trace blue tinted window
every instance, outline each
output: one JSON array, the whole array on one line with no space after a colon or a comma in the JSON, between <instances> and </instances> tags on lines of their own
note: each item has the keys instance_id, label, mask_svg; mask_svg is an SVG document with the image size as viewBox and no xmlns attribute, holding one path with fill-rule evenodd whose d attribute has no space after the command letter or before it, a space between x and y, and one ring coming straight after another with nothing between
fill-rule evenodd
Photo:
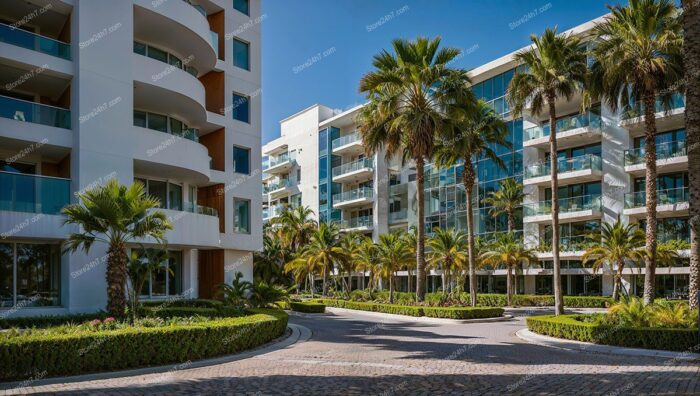
<instances>
[{"instance_id":1,"label":"blue tinted window","mask_svg":"<svg viewBox=\"0 0 700 396\"><path fill-rule=\"evenodd\" d=\"M493 99L494 98L493 93L493 81L494 80L490 79L483 82L483 97L485 101L489 101Z\"/></svg>"},{"instance_id":2,"label":"blue tinted window","mask_svg":"<svg viewBox=\"0 0 700 396\"><path fill-rule=\"evenodd\" d=\"M250 70L249 52L250 52L249 44L237 39L233 39L233 60L234 66L247 70Z\"/></svg>"},{"instance_id":3,"label":"blue tinted window","mask_svg":"<svg viewBox=\"0 0 700 396\"><path fill-rule=\"evenodd\" d=\"M250 123L249 97L234 93L233 92L232 110L233 118L236 120L247 123Z\"/></svg>"},{"instance_id":4,"label":"blue tinted window","mask_svg":"<svg viewBox=\"0 0 700 396\"><path fill-rule=\"evenodd\" d=\"M246 15L249 15L249 0L233 0L233 5L234 9L235 9Z\"/></svg>"},{"instance_id":5,"label":"blue tinted window","mask_svg":"<svg viewBox=\"0 0 700 396\"><path fill-rule=\"evenodd\" d=\"M250 150L246 148L238 147L234 146L233 151L233 168L235 173L250 174L250 160L249 153L250 155Z\"/></svg>"}]
</instances>

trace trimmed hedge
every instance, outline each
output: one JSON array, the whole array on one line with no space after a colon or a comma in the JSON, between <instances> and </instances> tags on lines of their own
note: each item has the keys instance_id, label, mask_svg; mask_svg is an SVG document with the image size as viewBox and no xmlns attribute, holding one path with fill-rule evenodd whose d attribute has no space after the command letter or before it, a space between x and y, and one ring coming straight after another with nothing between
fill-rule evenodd
<instances>
[{"instance_id":1,"label":"trimmed hedge","mask_svg":"<svg viewBox=\"0 0 700 396\"><path fill-rule=\"evenodd\" d=\"M422 307L418 306L409 306L388 304L384 304L369 302L358 302L345 300L331 299L321 299L316 301L329 306L350 309L386 313L419 317L423 315Z\"/></svg>"},{"instance_id":2,"label":"trimmed hedge","mask_svg":"<svg viewBox=\"0 0 700 396\"><path fill-rule=\"evenodd\" d=\"M501 317L505 311L501 308L483 307L423 307L423 314L428 317L458 319L469 319L490 318Z\"/></svg>"},{"instance_id":3,"label":"trimmed hedge","mask_svg":"<svg viewBox=\"0 0 700 396\"><path fill-rule=\"evenodd\" d=\"M207 308L220 309L224 307L223 303L222 301L206 299L168 299L164 300L151 300L142 302L142 307L151 307L176 308L174 307L183 308Z\"/></svg>"},{"instance_id":4,"label":"trimmed hedge","mask_svg":"<svg viewBox=\"0 0 700 396\"><path fill-rule=\"evenodd\" d=\"M70 334L16 336L0 341L0 380L13 380L29 378L39 372L45 372L45 376L71 375L184 362L234 353L261 345L283 335L287 327L288 314L279 310L250 310L251 315L245 317L220 319L209 322L175 327L170 326L94 332L90 331Z\"/></svg>"},{"instance_id":5,"label":"trimmed hedge","mask_svg":"<svg viewBox=\"0 0 700 396\"><path fill-rule=\"evenodd\" d=\"M593 296L564 296L564 306L572 308L605 308L614 303L611 297ZM512 300L513 306L519 307L542 306L554 306L554 295L524 295L520 294L512 296ZM507 296L504 294L485 294L479 293L477 296L477 304L481 306L498 307L503 307L507 306ZM440 305L446 300L447 296L440 293L427 293L425 299L426 303L432 306L436 306ZM458 297L460 303L470 303L470 297L468 293L460 293Z\"/></svg>"},{"instance_id":6,"label":"trimmed hedge","mask_svg":"<svg viewBox=\"0 0 700 396\"><path fill-rule=\"evenodd\" d=\"M221 311L214 308L188 307L166 307L162 308L156 307L142 307L143 315L148 316L165 318L180 317L201 316L210 318L214 318L223 316Z\"/></svg>"},{"instance_id":7,"label":"trimmed hedge","mask_svg":"<svg viewBox=\"0 0 700 396\"><path fill-rule=\"evenodd\" d=\"M558 316L549 315L529 317L526 320L529 331L553 337L607 345L677 351L688 351L697 344L697 329L649 328L637 328L613 326L606 326L584 321L592 315L566 315Z\"/></svg>"},{"instance_id":8,"label":"trimmed hedge","mask_svg":"<svg viewBox=\"0 0 700 396\"><path fill-rule=\"evenodd\" d=\"M295 302L293 301L289 303L291 310L304 313L325 313L325 305L321 303L315 302Z\"/></svg>"},{"instance_id":9,"label":"trimmed hedge","mask_svg":"<svg viewBox=\"0 0 700 396\"><path fill-rule=\"evenodd\" d=\"M44 328L73 323L74 324L80 324L95 319L99 319L101 320L109 316L107 313L102 312L98 313L65 315L45 316L20 317L0 319L0 329L19 328Z\"/></svg>"}]
</instances>

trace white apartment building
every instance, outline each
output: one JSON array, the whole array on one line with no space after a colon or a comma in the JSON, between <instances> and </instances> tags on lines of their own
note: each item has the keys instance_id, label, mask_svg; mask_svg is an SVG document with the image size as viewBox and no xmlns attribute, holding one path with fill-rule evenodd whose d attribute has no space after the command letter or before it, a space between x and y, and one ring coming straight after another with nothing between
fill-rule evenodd
<instances>
[{"instance_id":1,"label":"white apartment building","mask_svg":"<svg viewBox=\"0 0 700 396\"><path fill-rule=\"evenodd\" d=\"M166 235L170 257L167 270L151 276L143 297L155 299L177 296L210 298L219 284L231 280L237 271L252 279L252 252L261 249L260 172L254 164L260 163L260 89L261 79L260 0L3 0L0 11L0 315L53 315L106 309L106 245L98 242L88 253L63 253L60 244L76 227L63 225L62 206L77 202L74 193L114 178L126 185L141 180L151 195L157 196L175 228ZM152 246L154 240L137 241Z\"/></svg>"},{"instance_id":2,"label":"white apartment building","mask_svg":"<svg viewBox=\"0 0 700 396\"><path fill-rule=\"evenodd\" d=\"M396 159L387 163L382 154L366 159L355 121L360 106L336 115L327 107L316 105L281 121L281 137L263 146L263 220L273 217L287 204L310 206L321 221L338 221L343 229L362 231L376 240L378 235L396 228L406 228L416 224L415 168ZM643 222L645 217L643 120L639 109L629 108L613 113L607 106L598 104L582 114L580 94L570 102L557 102L559 165L562 282L566 295L611 295L613 286L612 273L608 271L595 272L580 262L587 243L585 235L598 230L602 222L614 222L619 216L626 222ZM524 184L527 198L516 220L527 244L538 251L540 264L527 266L517 275L518 293L552 294L551 214L548 127L547 115L533 115L528 111L521 117L514 117L505 98L506 89L518 65L513 60L514 52L471 70L474 94L487 102L508 122L512 149L501 147L495 149L507 166L501 170L489 159L474 160L478 178L475 187L475 232L484 237L507 229L505 216L493 216L482 201L505 178L514 177ZM688 167L684 126L684 98L678 94L670 111L657 107L659 196L659 241L689 241L687 171ZM465 195L461 180L462 165L440 170L428 164L425 183L426 233L437 227L466 229ZM689 270L684 259L657 270L657 288L660 296L678 297L687 292ZM480 269L478 283L480 292L506 292L505 269ZM633 295L643 291L644 268L625 268L623 286ZM597 20L576 27L567 32L586 37ZM433 291L440 287L440 271L432 270L429 275L428 288ZM406 272L400 273L402 290L409 290ZM681 256L687 257L689 252L682 248Z\"/></svg>"}]
</instances>

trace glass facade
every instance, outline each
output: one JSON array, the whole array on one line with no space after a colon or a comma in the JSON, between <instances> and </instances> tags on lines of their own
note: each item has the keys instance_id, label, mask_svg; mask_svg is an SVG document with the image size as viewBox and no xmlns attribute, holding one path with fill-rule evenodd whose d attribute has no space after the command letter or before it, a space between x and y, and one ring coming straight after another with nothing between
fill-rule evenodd
<instances>
[{"instance_id":1,"label":"glass facade","mask_svg":"<svg viewBox=\"0 0 700 396\"><path fill-rule=\"evenodd\" d=\"M333 196L342 193L342 184L332 182L332 169L341 165L341 157L337 156L331 154L331 149L332 141L336 139L340 136L340 129L333 127L329 127L319 131L319 215L319 222L341 221L341 211L333 208Z\"/></svg>"},{"instance_id":2,"label":"glass facade","mask_svg":"<svg viewBox=\"0 0 700 396\"><path fill-rule=\"evenodd\" d=\"M183 256L181 251L168 251L168 258L161 266L160 270L150 274L148 279L145 283L141 292L142 298L154 298L180 295L183 291ZM143 253L138 252L139 256Z\"/></svg>"},{"instance_id":3,"label":"glass facade","mask_svg":"<svg viewBox=\"0 0 700 396\"><path fill-rule=\"evenodd\" d=\"M0 244L0 308L12 307L18 304L24 307L43 307L60 305L60 272L61 258L60 245L20 243L4 243Z\"/></svg>"}]
</instances>

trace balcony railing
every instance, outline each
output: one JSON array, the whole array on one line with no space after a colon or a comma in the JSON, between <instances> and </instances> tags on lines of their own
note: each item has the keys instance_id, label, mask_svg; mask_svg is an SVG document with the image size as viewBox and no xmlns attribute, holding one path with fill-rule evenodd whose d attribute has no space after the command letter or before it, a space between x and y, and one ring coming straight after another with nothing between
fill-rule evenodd
<instances>
[{"instance_id":1,"label":"balcony railing","mask_svg":"<svg viewBox=\"0 0 700 396\"><path fill-rule=\"evenodd\" d=\"M672 141L658 144L656 148L657 156L657 160L663 160L687 155L686 141ZM625 166L635 165L640 164L645 162L645 150L642 146L642 148L633 149L625 151Z\"/></svg>"},{"instance_id":2,"label":"balcony railing","mask_svg":"<svg viewBox=\"0 0 700 396\"><path fill-rule=\"evenodd\" d=\"M657 205L665 205L689 202L689 194L687 186L682 188L668 189L657 191ZM625 194L625 209L641 207L646 205L646 191L639 191L637 192Z\"/></svg>"},{"instance_id":3,"label":"balcony railing","mask_svg":"<svg viewBox=\"0 0 700 396\"><path fill-rule=\"evenodd\" d=\"M219 39L218 33L214 32L215 31L210 31L210 42L213 47L214 50L217 58L219 57L218 47Z\"/></svg>"},{"instance_id":4,"label":"balcony railing","mask_svg":"<svg viewBox=\"0 0 700 396\"><path fill-rule=\"evenodd\" d=\"M600 108L595 111L589 111L582 114L564 117L556 120L556 124L557 134L571 130L585 127L600 128L601 124ZM526 129L524 133L524 141L528 141L534 139L542 138L550 135L550 124L546 124L542 126L538 126Z\"/></svg>"},{"instance_id":5,"label":"balcony railing","mask_svg":"<svg viewBox=\"0 0 700 396\"><path fill-rule=\"evenodd\" d=\"M356 142L361 140L361 137L359 133L355 132L352 133L344 136L342 136L332 141L332 149L335 149L342 146Z\"/></svg>"},{"instance_id":6,"label":"balcony railing","mask_svg":"<svg viewBox=\"0 0 700 396\"><path fill-rule=\"evenodd\" d=\"M62 58L67 60L71 60L71 45L66 43L27 31L17 27L10 26L6 24L0 23L0 41L27 49Z\"/></svg>"},{"instance_id":7,"label":"balcony railing","mask_svg":"<svg viewBox=\"0 0 700 396\"><path fill-rule=\"evenodd\" d=\"M69 204L71 183L70 179L6 172L0 171L0 210L7 211L49 214L59 214L62 208Z\"/></svg>"},{"instance_id":8,"label":"balcony railing","mask_svg":"<svg viewBox=\"0 0 700 396\"><path fill-rule=\"evenodd\" d=\"M585 170L602 170L602 160L600 156L589 154L580 156L571 158L561 159L557 161L557 165L558 174L569 172ZM549 160L528 166L525 170L525 178L532 178L546 176L551 173L551 164Z\"/></svg>"},{"instance_id":9,"label":"balcony railing","mask_svg":"<svg viewBox=\"0 0 700 396\"><path fill-rule=\"evenodd\" d=\"M190 5L201 14L205 17L207 17L207 13L205 9L195 1L191 0L182 0L186 3Z\"/></svg>"},{"instance_id":10,"label":"balcony railing","mask_svg":"<svg viewBox=\"0 0 700 396\"><path fill-rule=\"evenodd\" d=\"M343 229L347 229L364 227L368 228L373 226L373 216L362 216L341 221L339 226Z\"/></svg>"},{"instance_id":11,"label":"balcony railing","mask_svg":"<svg viewBox=\"0 0 700 396\"><path fill-rule=\"evenodd\" d=\"M559 207L560 213L566 213L587 210L601 210L601 195L586 195L582 196L559 199ZM552 200L545 200L534 203L523 205L524 209L524 216L528 216L551 215L552 211Z\"/></svg>"},{"instance_id":12,"label":"balcony railing","mask_svg":"<svg viewBox=\"0 0 700 396\"><path fill-rule=\"evenodd\" d=\"M285 180L276 183L272 183L267 185L263 190L263 193L267 193L278 190L291 187L293 186L293 183L289 180Z\"/></svg>"},{"instance_id":13,"label":"balcony railing","mask_svg":"<svg viewBox=\"0 0 700 396\"><path fill-rule=\"evenodd\" d=\"M71 111L66 109L19 99L6 96L0 95L0 117L21 121L68 129L71 129Z\"/></svg>"},{"instance_id":14,"label":"balcony railing","mask_svg":"<svg viewBox=\"0 0 700 396\"><path fill-rule=\"evenodd\" d=\"M279 215L285 210L285 206L283 205L276 205L272 207L263 208L262 211L262 217L263 219L267 219L275 217Z\"/></svg>"},{"instance_id":15,"label":"balcony railing","mask_svg":"<svg viewBox=\"0 0 700 396\"><path fill-rule=\"evenodd\" d=\"M657 98L655 105L655 113L665 112L667 110L672 110L681 108L685 107L685 96L677 93L673 95L671 99L669 108L668 109L664 107L660 99ZM620 117L622 120L626 120L643 116L644 114L644 108L643 104L639 103L637 104L632 104L625 109L622 113Z\"/></svg>"},{"instance_id":16,"label":"balcony railing","mask_svg":"<svg viewBox=\"0 0 700 396\"><path fill-rule=\"evenodd\" d=\"M560 237L559 252L564 252L585 251L596 243L589 237L585 235L578 235L580 236ZM552 243L551 238L547 238L538 246L537 251L545 253L552 253Z\"/></svg>"},{"instance_id":17,"label":"balcony railing","mask_svg":"<svg viewBox=\"0 0 700 396\"><path fill-rule=\"evenodd\" d=\"M184 205L184 211L188 212L193 213L218 217L218 211L214 208L186 202Z\"/></svg>"},{"instance_id":18,"label":"balcony railing","mask_svg":"<svg viewBox=\"0 0 700 396\"><path fill-rule=\"evenodd\" d=\"M344 174L349 173L363 169L373 169L373 162L371 158L363 158L349 163L343 164L332 169L332 176L337 177Z\"/></svg>"},{"instance_id":19,"label":"balcony railing","mask_svg":"<svg viewBox=\"0 0 700 396\"><path fill-rule=\"evenodd\" d=\"M393 223L407 220L407 208L406 210L405 208L395 212L389 212L389 217L388 219L389 223Z\"/></svg>"},{"instance_id":20,"label":"balcony railing","mask_svg":"<svg viewBox=\"0 0 700 396\"><path fill-rule=\"evenodd\" d=\"M291 162L295 160L295 155L290 155L289 151L274 158L270 158L268 159L267 168L263 168L265 169L269 169L279 165L287 162Z\"/></svg>"},{"instance_id":21,"label":"balcony railing","mask_svg":"<svg viewBox=\"0 0 700 396\"><path fill-rule=\"evenodd\" d=\"M366 198L373 198L373 189L368 187L363 187L365 188L360 188L348 191L333 195L333 202L336 203Z\"/></svg>"}]
</instances>

